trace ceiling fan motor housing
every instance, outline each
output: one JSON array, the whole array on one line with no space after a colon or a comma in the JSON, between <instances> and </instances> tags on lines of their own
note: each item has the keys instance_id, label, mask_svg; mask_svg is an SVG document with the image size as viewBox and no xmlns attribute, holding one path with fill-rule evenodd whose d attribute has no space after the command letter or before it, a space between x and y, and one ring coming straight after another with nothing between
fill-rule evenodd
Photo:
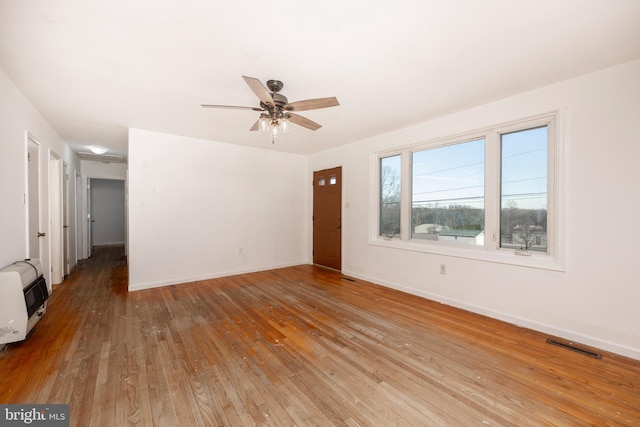
<instances>
[{"instance_id":1,"label":"ceiling fan motor housing","mask_svg":"<svg viewBox=\"0 0 640 427\"><path fill-rule=\"evenodd\" d=\"M271 91L271 96L275 105L272 107L262 102L260 102L261 107L268 111L271 118L275 120L283 117L283 107L289 103L287 97L279 93L278 92L282 89L284 85L281 81L277 80L267 80L267 86Z\"/></svg>"},{"instance_id":2,"label":"ceiling fan motor housing","mask_svg":"<svg viewBox=\"0 0 640 427\"><path fill-rule=\"evenodd\" d=\"M283 109L284 106L288 104L288 98L283 95L275 92L271 94L271 95L273 99L275 107L279 109ZM270 108L268 105L261 101L260 104L261 107L266 110L269 110Z\"/></svg>"},{"instance_id":3,"label":"ceiling fan motor housing","mask_svg":"<svg viewBox=\"0 0 640 427\"><path fill-rule=\"evenodd\" d=\"M268 80L267 83L267 87L273 92L278 92L282 89L284 85L283 82L282 82L278 80Z\"/></svg>"}]
</instances>

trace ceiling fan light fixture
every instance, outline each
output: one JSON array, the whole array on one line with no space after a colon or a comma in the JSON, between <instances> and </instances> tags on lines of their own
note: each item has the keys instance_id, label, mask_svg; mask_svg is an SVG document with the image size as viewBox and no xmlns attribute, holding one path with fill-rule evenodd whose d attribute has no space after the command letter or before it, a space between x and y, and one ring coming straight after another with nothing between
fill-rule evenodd
<instances>
[{"instance_id":1,"label":"ceiling fan light fixture","mask_svg":"<svg viewBox=\"0 0 640 427\"><path fill-rule=\"evenodd\" d=\"M94 153L95 154L100 154L98 155L104 154L108 151L107 150L105 147L97 146L93 146L89 147L90 151Z\"/></svg>"},{"instance_id":2,"label":"ceiling fan light fixture","mask_svg":"<svg viewBox=\"0 0 640 427\"><path fill-rule=\"evenodd\" d=\"M264 113L260 115L258 127L260 132L268 132L269 130L270 123L270 119L268 115Z\"/></svg>"},{"instance_id":3,"label":"ceiling fan light fixture","mask_svg":"<svg viewBox=\"0 0 640 427\"><path fill-rule=\"evenodd\" d=\"M290 127L289 125L289 121L285 115L280 122L280 125L282 133L286 133L289 132Z\"/></svg>"}]
</instances>

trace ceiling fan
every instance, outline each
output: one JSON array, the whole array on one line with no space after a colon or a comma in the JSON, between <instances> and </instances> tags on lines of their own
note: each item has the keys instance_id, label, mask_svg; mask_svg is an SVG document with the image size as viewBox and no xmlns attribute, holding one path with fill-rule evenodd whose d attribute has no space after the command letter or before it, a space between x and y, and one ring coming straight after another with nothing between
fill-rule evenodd
<instances>
[{"instance_id":1,"label":"ceiling fan","mask_svg":"<svg viewBox=\"0 0 640 427\"><path fill-rule=\"evenodd\" d=\"M242 76L249 87L260 100L259 107L251 107L220 105L200 104L206 108L246 109L261 112L260 117L249 130L252 131L271 132L272 138L289 131L289 122L314 131L319 129L321 125L293 112L326 108L340 105L336 97L331 97L303 100L289 103L287 98L278 92L284 87L283 82L276 80L267 80L267 86L269 90L256 78Z\"/></svg>"}]
</instances>

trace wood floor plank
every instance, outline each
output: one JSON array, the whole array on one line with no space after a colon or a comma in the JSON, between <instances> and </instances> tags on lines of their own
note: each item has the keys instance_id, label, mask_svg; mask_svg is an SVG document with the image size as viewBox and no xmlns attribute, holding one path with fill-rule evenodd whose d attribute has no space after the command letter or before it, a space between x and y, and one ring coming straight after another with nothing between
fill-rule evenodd
<instances>
[{"instance_id":1,"label":"wood floor plank","mask_svg":"<svg viewBox=\"0 0 640 427\"><path fill-rule=\"evenodd\" d=\"M55 286L47 312L27 341L11 344L0 353L0 403L70 403L72 426L152 425L157 426L297 426L550 425L595 425L626 426L640 425L640 361L594 349L603 356L599 360L546 343L546 335L359 280L348 280L335 271L307 265L127 293L127 267L122 248L100 248L62 283Z\"/></svg>"}]
</instances>

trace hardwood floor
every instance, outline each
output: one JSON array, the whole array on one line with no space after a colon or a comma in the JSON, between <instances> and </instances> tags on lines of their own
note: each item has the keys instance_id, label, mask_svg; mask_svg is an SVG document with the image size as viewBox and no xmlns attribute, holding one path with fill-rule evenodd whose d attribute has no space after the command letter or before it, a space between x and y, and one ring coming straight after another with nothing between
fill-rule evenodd
<instances>
[{"instance_id":1,"label":"hardwood floor","mask_svg":"<svg viewBox=\"0 0 640 427\"><path fill-rule=\"evenodd\" d=\"M347 280L338 273L310 265L128 293L126 271L122 248L101 248L62 284L55 287L47 312L27 341L8 345L0 354L0 403L70 403L72 426L164 425L169 426L318 426L627 425L640 425L640 361L600 351L601 360L545 343L548 336L365 282Z\"/></svg>"}]
</instances>

